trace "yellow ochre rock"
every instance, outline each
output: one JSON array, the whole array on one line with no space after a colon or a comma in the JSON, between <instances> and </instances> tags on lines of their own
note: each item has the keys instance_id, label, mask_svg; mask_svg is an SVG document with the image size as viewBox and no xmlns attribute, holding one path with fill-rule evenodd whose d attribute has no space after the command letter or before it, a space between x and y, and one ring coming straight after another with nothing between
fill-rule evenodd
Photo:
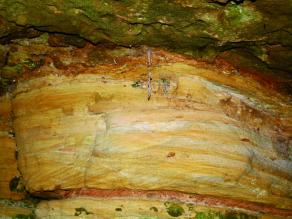
<instances>
[{"instance_id":1,"label":"yellow ochre rock","mask_svg":"<svg viewBox=\"0 0 292 219\"><path fill-rule=\"evenodd\" d=\"M14 116L14 126L19 154L19 168L23 176L25 187L30 192L80 188L113 189L167 190L218 196L269 204L279 208L292 209L292 188L291 140L292 105L281 94L266 88L256 81L238 74L224 74L218 70L211 69L180 62L159 65L152 68L151 97L147 100L149 82L145 65L125 65L122 70L118 67L109 70L98 66L94 68L77 75L67 75L49 74L21 81L13 95L12 103Z\"/></svg>"},{"instance_id":2,"label":"yellow ochre rock","mask_svg":"<svg viewBox=\"0 0 292 219\"><path fill-rule=\"evenodd\" d=\"M186 218L234 218L269 219L269 216L259 216L235 211L212 207L197 206L197 205L183 203L152 200L139 200L122 198L118 199L83 198L76 198L61 200L43 201L37 206L36 215L39 218L73 218L77 216L80 218L96 218L111 219L115 218L136 219L168 219L177 217ZM276 217L280 219L284 217Z\"/></svg>"}]
</instances>

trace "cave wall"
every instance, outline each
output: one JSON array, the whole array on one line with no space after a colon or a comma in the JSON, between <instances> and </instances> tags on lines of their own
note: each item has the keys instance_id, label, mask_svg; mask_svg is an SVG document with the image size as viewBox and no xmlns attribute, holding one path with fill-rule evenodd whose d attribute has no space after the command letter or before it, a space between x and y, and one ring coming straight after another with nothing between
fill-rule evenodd
<instances>
[{"instance_id":1,"label":"cave wall","mask_svg":"<svg viewBox=\"0 0 292 219\"><path fill-rule=\"evenodd\" d=\"M168 48L181 53L192 55L197 58L212 59L222 52L243 49L254 59L258 60L262 65L278 71L291 71L292 21L292 1L280 0L253 1L247 0L236 1L192 0L154 1L150 0L136 1L96 1L92 0L84 1L62 1L48 0L42 1L28 0L22 1L0 0L0 7L1 24L0 31L0 42L6 43L13 39L26 36L31 37L38 35L38 31L69 34L76 37L80 37L93 43L108 43L130 47L141 45L145 45ZM80 46L82 39L70 43Z\"/></svg>"},{"instance_id":2,"label":"cave wall","mask_svg":"<svg viewBox=\"0 0 292 219\"><path fill-rule=\"evenodd\" d=\"M292 170L291 162L292 153L291 54L291 1L224 1L76 1L13 1L0 0L0 202L0 216L11 218L232 218L292 218L291 182Z\"/></svg>"}]
</instances>

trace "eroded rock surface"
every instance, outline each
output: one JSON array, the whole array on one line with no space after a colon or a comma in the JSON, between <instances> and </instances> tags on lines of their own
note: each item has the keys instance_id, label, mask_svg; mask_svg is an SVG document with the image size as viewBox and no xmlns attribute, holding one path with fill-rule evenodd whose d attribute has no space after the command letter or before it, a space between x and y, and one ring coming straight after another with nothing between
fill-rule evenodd
<instances>
[{"instance_id":1,"label":"eroded rock surface","mask_svg":"<svg viewBox=\"0 0 292 219\"><path fill-rule=\"evenodd\" d=\"M29 218L176 218L282 218L292 217L291 189L292 185L291 145L292 131L291 78L291 1L251 1L245 0L209 1L64 1L14 1L0 0L0 79L0 159L0 217ZM150 46L165 48L192 56L183 56ZM18 202L6 199L24 199ZM36 203L32 197L38 197ZM25 37L34 39L18 39Z\"/></svg>"},{"instance_id":2,"label":"eroded rock surface","mask_svg":"<svg viewBox=\"0 0 292 219\"><path fill-rule=\"evenodd\" d=\"M231 206L263 215L291 216L291 141L291 105L286 96L261 81L255 81L250 74L243 74L222 66L216 67L161 50L153 50L151 66L147 68L147 49L134 50L117 50L103 51L101 57L97 46L94 51L90 46L82 49L63 48L59 49L59 61L47 56L43 64L21 80L12 95L13 123L16 134L19 167L27 191L37 196L63 199L59 201L42 202L35 212L40 215L60 215L65 208L48 212L47 205L62 205L71 201L65 199L77 197L77 204L71 206L68 215L75 214L76 208L96 212L84 199L79 200L78 197L103 199L96 191L128 189L130 191L126 199L131 199L136 191L178 192L167 198L158 198L161 205L172 200L176 203L189 203L184 199L179 198L185 194L196 194L218 198L219 201L205 201L205 205L214 207ZM147 91L149 70L152 75L150 100ZM144 197L142 193L135 198L150 201L152 195ZM74 192L81 188L90 190L84 193ZM75 196L63 192L67 190L72 191ZM196 201L192 201L194 205L205 206ZM117 217L121 212L111 209ZM79 59L67 55L75 53ZM118 197L112 199L108 195L110 203Z\"/></svg>"}]
</instances>

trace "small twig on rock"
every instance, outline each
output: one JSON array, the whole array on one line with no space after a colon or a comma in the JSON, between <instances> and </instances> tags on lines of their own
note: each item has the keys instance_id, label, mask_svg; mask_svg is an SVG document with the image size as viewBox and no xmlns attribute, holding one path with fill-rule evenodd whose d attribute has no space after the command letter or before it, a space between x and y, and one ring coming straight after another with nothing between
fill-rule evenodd
<instances>
[{"instance_id":1,"label":"small twig on rock","mask_svg":"<svg viewBox=\"0 0 292 219\"><path fill-rule=\"evenodd\" d=\"M148 99L147 97L148 101L149 101L151 97L152 89L151 81L152 81L151 71L152 61L152 52L150 48L148 48L147 51L147 64L148 80L147 87L148 95Z\"/></svg>"}]
</instances>

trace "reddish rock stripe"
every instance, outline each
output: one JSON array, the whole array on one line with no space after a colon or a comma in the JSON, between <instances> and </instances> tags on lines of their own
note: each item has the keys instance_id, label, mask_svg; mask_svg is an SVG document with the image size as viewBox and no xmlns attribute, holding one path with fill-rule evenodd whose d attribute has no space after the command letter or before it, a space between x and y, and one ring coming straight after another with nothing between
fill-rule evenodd
<instances>
[{"instance_id":1,"label":"reddish rock stripe","mask_svg":"<svg viewBox=\"0 0 292 219\"><path fill-rule=\"evenodd\" d=\"M272 205L265 204L233 199L228 198L224 198L207 195L190 194L186 194L181 192L169 191L146 191L140 190L120 189L114 190L98 189L94 189L80 188L82 189L63 190L59 190L47 192L43 192L35 193L34 195L42 197L51 198L56 198L60 199L65 198L90 197L108 199L115 198L142 199L148 199L164 201L175 201L193 204L203 206L216 207L235 208L240 210L244 210L262 213L267 214L287 217L292 215L292 210L287 209L283 209L277 208Z\"/></svg>"}]
</instances>

